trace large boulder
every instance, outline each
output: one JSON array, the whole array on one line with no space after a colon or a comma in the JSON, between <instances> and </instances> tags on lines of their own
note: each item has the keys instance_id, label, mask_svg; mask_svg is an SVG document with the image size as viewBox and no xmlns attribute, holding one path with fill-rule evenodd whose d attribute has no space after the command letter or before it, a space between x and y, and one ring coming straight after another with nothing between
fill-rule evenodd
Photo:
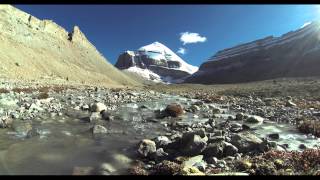
<instances>
[{"instance_id":1,"label":"large boulder","mask_svg":"<svg viewBox=\"0 0 320 180\"><path fill-rule=\"evenodd\" d=\"M231 141L230 141L233 145L237 147L240 153L247 153L253 151L259 151L260 144L264 143L263 142L263 140L252 134L248 132L246 132L242 133L236 134L231 137Z\"/></svg>"},{"instance_id":2,"label":"large boulder","mask_svg":"<svg viewBox=\"0 0 320 180\"><path fill-rule=\"evenodd\" d=\"M164 111L164 112L167 116L176 117L181 116L184 112L183 107L181 105L177 104L173 103L175 104L172 104L168 105Z\"/></svg>"},{"instance_id":3,"label":"large boulder","mask_svg":"<svg viewBox=\"0 0 320 180\"><path fill-rule=\"evenodd\" d=\"M207 137L202 137L199 135L195 133L191 132L191 133L184 133L180 141L180 146L179 148L181 153L188 156L192 156L200 154L206 147L207 145Z\"/></svg>"}]
</instances>

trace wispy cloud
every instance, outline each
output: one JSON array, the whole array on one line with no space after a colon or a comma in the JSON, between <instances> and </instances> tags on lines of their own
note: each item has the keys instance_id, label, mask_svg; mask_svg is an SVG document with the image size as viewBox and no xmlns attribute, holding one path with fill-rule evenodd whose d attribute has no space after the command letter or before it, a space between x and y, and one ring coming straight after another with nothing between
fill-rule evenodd
<instances>
[{"instance_id":1,"label":"wispy cloud","mask_svg":"<svg viewBox=\"0 0 320 180\"><path fill-rule=\"evenodd\" d=\"M308 25L312 23L311 22L307 22L305 23L300 27L303 28Z\"/></svg>"},{"instance_id":2,"label":"wispy cloud","mask_svg":"<svg viewBox=\"0 0 320 180\"><path fill-rule=\"evenodd\" d=\"M203 37L198 34L198 33L183 32L179 34L181 35L180 37L180 41L184 42L183 43L183 45L193 43L205 42L208 39L205 37Z\"/></svg>"},{"instance_id":3,"label":"wispy cloud","mask_svg":"<svg viewBox=\"0 0 320 180\"><path fill-rule=\"evenodd\" d=\"M180 47L178 51L176 52L183 55L186 54L186 49L181 47Z\"/></svg>"}]
</instances>

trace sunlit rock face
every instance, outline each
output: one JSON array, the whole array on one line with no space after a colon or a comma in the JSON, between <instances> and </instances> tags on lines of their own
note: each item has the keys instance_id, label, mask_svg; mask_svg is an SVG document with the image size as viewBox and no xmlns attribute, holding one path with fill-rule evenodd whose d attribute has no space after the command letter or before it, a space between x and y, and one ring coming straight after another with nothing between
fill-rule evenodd
<instances>
[{"instance_id":1,"label":"sunlit rock face","mask_svg":"<svg viewBox=\"0 0 320 180\"><path fill-rule=\"evenodd\" d=\"M141 72L146 72L143 70L147 70L155 76L159 76L162 81L171 80L176 80L184 78L192 74L198 70L198 68L187 63L178 56L172 51L164 45L158 42L154 42L154 43L144 46L140 48L136 51L127 51L121 54L118 59L115 65L118 68L124 70L129 70L134 69L135 71L139 68Z\"/></svg>"},{"instance_id":2,"label":"sunlit rock face","mask_svg":"<svg viewBox=\"0 0 320 180\"><path fill-rule=\"evenodd\" d=\"M35 80L44 79L49 79L62 80L67 79L74 82L102 84L118 86L133 84L132 80L108 62L96 48L87 38L78 26L74 26L71 32L69 32L51 20L42 20L37 18L10 5L0 5L0 60L1 64L0 69L0 77L15 79Z\"/></svg>"},{"instance_id":3,"label":"sunlit rock face","mask_svg":"<svg viewBox=\"0 0 320 180\"><path fill-rule=\"evenodd\" d=\"M271 36L248 43L243 44L230 48L219 51L206 62L201 65L198 72L197 72L190 77L184 82L195 83L211 84L216 83L229 83L244 82L262 80L284 77L297 77L316 76L320 75L319 66L320 68L320 26L319 22L314 22L294 31L289 32L279 37L273 37Z\"/></svg>"}]
</instances>

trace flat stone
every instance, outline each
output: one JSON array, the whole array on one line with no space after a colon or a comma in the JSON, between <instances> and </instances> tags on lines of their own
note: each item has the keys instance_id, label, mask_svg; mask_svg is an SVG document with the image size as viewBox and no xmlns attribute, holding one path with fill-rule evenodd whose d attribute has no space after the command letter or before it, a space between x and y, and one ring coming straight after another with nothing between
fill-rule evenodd
<instances>
[{"instance_id":1,"label":"flat stone","mask_svg":"<svg viewBox=\"0 0 320 180\"><path fill-rule=\"evenodd\" d=\"M95 125L93 128L93 134L104 134L108 132L106 128L104 126L100 125Z\"/></svg>"}]
</instances>

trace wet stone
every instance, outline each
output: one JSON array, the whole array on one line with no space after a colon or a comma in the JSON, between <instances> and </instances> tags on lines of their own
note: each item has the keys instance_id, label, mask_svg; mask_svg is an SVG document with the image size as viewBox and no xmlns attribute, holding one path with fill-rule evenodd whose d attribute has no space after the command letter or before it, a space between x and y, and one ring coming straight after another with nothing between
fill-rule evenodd
<instances>
[{"instance_id":1,"label":"wet stone","mask_svg":"<svg viewBox=\"0 0 320 180\"><path fill-rule=\"evenodd\" d=\"M139 156L140 155L144 157L147 157L151 155L156 152L156 143L154 141L147 139L142 140L139 144L138 149Z\"/></svg>"},{"instance_id":2,"label":"wet stone","mask_svg":"<svg viewBox=\"0 0 320 180\"><path fill-rule=\"evenodd\" d=\"M95 125L92 129L93 134L104 134L108 132L107 130L104 126L100 125Z\"/></svg>"},{"instance_id":3,"label":"wet stone","mask_svg":"<svg viewBox=\"0 0 320 180\"><path fill-rule=\"evenodd\" d=\"M268 137L272 139L279 139L280 137L278 133L272 133L274 134L269 134Z\"/></svg>"}]
</instances>

